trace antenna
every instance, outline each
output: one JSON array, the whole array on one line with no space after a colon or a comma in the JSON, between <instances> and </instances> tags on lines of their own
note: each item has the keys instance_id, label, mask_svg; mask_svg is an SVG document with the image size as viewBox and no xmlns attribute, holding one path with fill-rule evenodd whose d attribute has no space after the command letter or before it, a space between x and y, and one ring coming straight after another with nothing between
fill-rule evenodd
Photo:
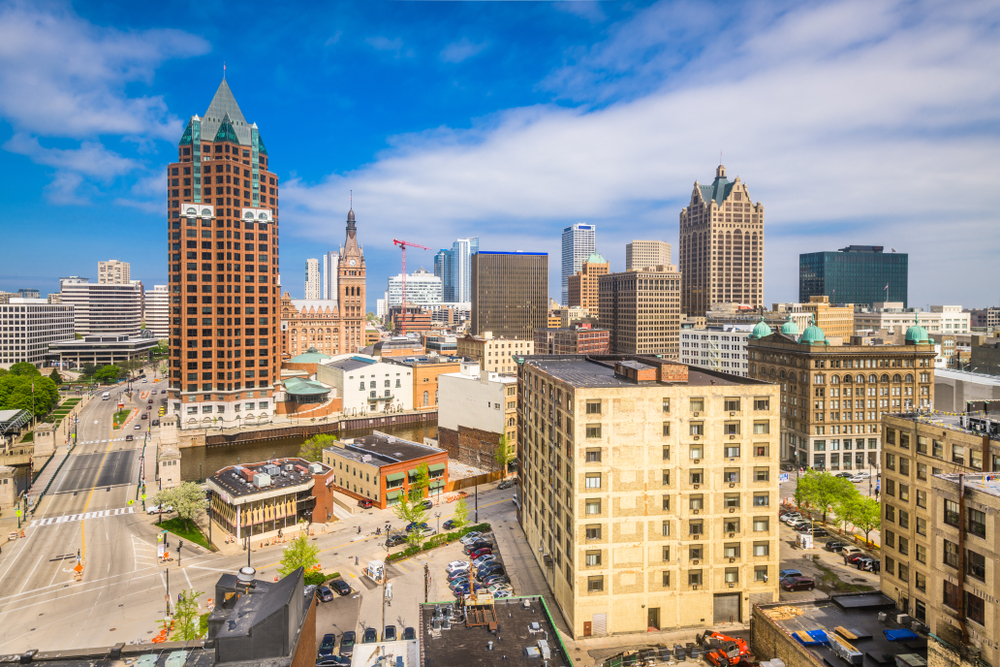
<instances>
[{"instance_id":1,"label":"antenna","mask_svg":"<svg viewBox=\"0 0 1000 667\"><path fill-rule=\"evenodd\" d=\"M350 194L350 209L353 210L353 189L349 190Z\"/></svg>"},{"instance_id":2,"label":"antenna","mask_svg":"<svg viewBox=\"0 0 1000 667\"><path fill-rule=\"evenodd\" d=\"M226 64L224 60L224 71L223 80L227 79L226 78Z\"/></svg>"}]
</instances>

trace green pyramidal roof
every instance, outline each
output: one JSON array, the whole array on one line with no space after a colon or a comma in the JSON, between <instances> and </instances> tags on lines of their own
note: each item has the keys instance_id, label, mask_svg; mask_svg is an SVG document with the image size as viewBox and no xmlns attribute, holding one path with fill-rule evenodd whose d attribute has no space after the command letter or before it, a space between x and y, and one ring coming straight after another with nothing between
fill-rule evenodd
<instances>
[{"instance_id":1,"label":"green pyramidal roof","mask_svg":"<svg viewBox=\"0 0 1000 667\"><path fill-rule=\"evenodd\" d=\"M734 184L729 181L722 171L715 179L711 185L699 185L702 197L707 203L713 200L721 206L730 193Z\"/></svg>"},{"instance_id":2,"label":"green pyramidal roof","mask_svg":"<svg viewBox=\"0 0 1000 667\"><path fill-rule=\"evenodd\" d=\"M603 264L608 261L599 254L595 252L590 255L587 260L587 264Z\"/></svg>"},{"instance_id":3,"label":"green pyramidal roof","mask_svg":"<svg viewBox=\"0 0 1000 667\"><path fill-rule=\"evenodd\" d=\"M214 141L217 142L225 141L233 143L240 143L235 129L228 114L226 114L223 119L215 136Z\"/></svg>"},{"instance_id":4,"label":"green pyramidal roof","mask_svg":"<svg viewBox=\"0 0 1000 667\"><path fill-rule=\"evenodd\" d=\"M179 142L180 145L189 144L193 143L193 120L189 120L189 122Z\"/></svg>"},{"instance_id":5,"label":"green pyramidal roof","mask_svg":"<svg viewBox=\"0 0 1000 667\"><path fill-rule=\"evenodd\" d=\"M239 144L250 145L250 129L244 117L226 80L222 80L202 120L202 136L206 138L216 136L223 121L227 115L234 130Z\"/></svg>"}]
</instances>

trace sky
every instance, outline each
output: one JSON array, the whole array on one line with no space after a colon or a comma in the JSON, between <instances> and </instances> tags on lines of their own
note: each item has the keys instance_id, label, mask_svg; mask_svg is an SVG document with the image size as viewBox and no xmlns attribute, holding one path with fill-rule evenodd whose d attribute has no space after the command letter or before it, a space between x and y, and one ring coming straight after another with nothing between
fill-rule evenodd
<instances>
[{"instance_id":1,"label":"sky","mask_svg":"<svg viewBox=\"0 0 1000 667\"><path fill-rule=\"evenodd\" d=\"M575 0L286 2L89 2L0 2L0 182L4 182L0 290L58 291L59 276L96 276L99 259L131 261L133 277L148 286L166 283L166 169L189 116L204 113L224 73L248 122L257 122L280 184L280 263L283 290L302 298L305 260L340 247L351 193L367 262L369 310L401 267L394 237L432 248L408 250L408 269L433 268L433 254L457 238L479 235L483 249L549 252L550 294L559 298L560 230L576 221L597 225L597 250L623 271L626 242L662 238L677 248L679 211L689 202L694 182L710 183L720 160L765 208L765 304L798 300L798 254L867 243L910 253L909 305L950 304L978 307L998 304L1000 107L1000 3L985 1L676 2Z\"/></svg>"}]
</instances>

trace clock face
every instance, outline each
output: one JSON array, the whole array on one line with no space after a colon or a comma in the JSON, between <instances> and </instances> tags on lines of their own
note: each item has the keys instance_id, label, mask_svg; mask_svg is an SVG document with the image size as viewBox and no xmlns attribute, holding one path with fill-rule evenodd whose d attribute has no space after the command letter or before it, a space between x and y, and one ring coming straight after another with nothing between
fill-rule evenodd
<instances>
[{"instance_id":1,"label":"clock face","mask_svg":"<svg viewBox=\"0 0 1000 667\"><path fill-rule=\"evenodd\" d=\"M353 259L353 258L349 260L349 264L350 266L354 266L357 264L356 259Z\"/></svg>"}]
</instances>

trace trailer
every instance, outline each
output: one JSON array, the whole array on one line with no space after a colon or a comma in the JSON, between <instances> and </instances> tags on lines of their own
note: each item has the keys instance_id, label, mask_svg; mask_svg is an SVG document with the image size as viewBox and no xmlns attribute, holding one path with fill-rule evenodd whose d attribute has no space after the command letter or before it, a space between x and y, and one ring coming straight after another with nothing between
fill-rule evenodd
<instances>
[{"instance_id":1,"label":"trailer","mask_svg":"<svg viewBox=\"0 0 1000 667\"><path fill-rule=\"evenodd\" d=\"M864 663L864 655L852 645L834 633L827 632L830 649L839 657L849 664L856 667L862 667Z\"/></svg>"}]
</instances>

